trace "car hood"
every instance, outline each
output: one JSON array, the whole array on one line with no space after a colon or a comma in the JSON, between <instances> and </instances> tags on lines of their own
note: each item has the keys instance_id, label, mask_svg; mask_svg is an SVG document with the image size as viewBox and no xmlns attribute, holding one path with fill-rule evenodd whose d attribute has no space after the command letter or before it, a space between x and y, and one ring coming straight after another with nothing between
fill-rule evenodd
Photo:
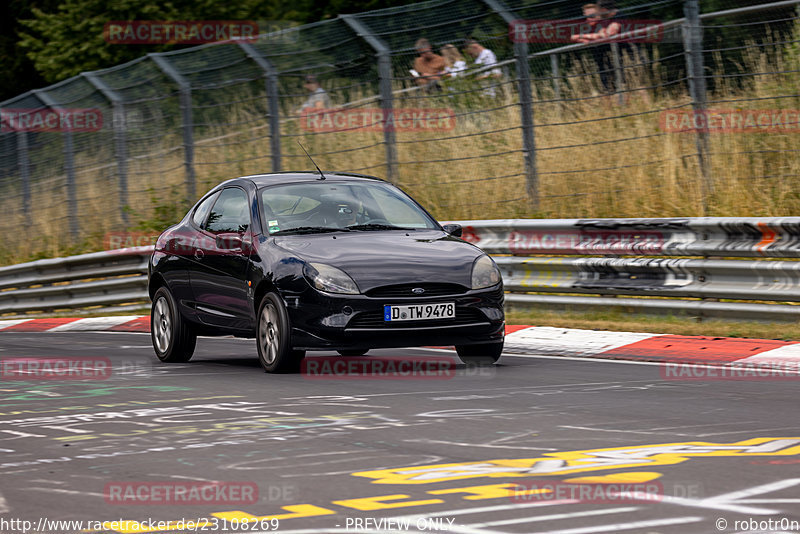
<instances>
[{"instance_id":1,"label":"car hood","mask_svg":"<svg viewBox=\"0 0 800 534\"><path fill-rule=\"evenodd\" d=\"M460 284L466 287L471 286L471 268L474 261L484 253L476 247L440 231L417 230L408 232L400 231L355 231L348 233L319 234L275 237L275 244L305 261L325 263L344 270L353 278L362 292L385 285L427 282L443 282Z\"/></svg>"}]
</instances>

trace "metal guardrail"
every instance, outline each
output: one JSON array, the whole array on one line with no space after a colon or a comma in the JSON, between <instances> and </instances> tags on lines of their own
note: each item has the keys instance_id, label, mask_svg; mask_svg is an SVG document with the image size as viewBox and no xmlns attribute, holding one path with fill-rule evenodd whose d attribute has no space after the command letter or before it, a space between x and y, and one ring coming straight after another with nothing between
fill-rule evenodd
<instances>
[{"instance_id":1,"label":"metal guardrail","mask_svg":"<svg viewBox=\"0 0 800 534\"><path fill-rule=\"evenodd\" d=\"M147 301L149 297L147 290L147 266L152 247L144 246L59 258L39 260L0 268L0 314L21 313L36 311L51 311L99 306L105 306Z\"/></svg>"},{"instance_id":2,"label":"metal guardrail","mask_svg":"<svg viewBox=\"0 0 800 534\"><path fill-rule=\"evenodd\" d=\"M800 217L779 218L674 218L652 219L577 219L461 221L465 238L495 256L509 294L506 299L510 304L582 311L615 309L640 313L652 313L759 320L797 320L800 316L800 307L784 303L800 301L800 262L791 260L800 258ZM719 299L737 301L766 301L771 302L720 302Z\"/></svg>"},{"instance_id":3,"label":"metal guardrail","mask_svg":"<svg viewBox=\"0 0 800 534\"><path fill-rule=\"evenodd\" d=\"M464 229L463 237L493 255L502 272L510 304L583 310L614 308L641 313L655 312L707 317L729 317L764 320L795 320L800 318L800 307L789 303L800 302L800 260L800 241L800 217L778 218L705 218L508 220L458 221ZM147 301L147 263L152 247L146 246L34 262L0 268L0 314L126 304Z\"/></svg>"}]
</instances>

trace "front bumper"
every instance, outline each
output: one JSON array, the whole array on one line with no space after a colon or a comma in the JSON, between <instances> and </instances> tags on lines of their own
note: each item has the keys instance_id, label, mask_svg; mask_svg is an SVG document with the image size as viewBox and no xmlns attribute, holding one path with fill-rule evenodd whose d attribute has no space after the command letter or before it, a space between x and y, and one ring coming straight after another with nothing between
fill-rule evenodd
<instances>
[{"instance_id":1,"label":"front bumper","mask_svg":"<svg viewBox=\"0 0 800 534\"><path fill-rule=\"evenodd\" d=\"M310 288L299 295L284 295L292 325L292 344L295 349L306 350L338 350L409 347L427 345L463 345L502 341L504 334L503 290L501 284L492 288L466 291L460 294L429 297L372 297L364 295L338 295L319 292ZM420 321L384 322L383 317L384 305L431 304L444 302L455 302L456 314L455 319L440 319Z\"/></svg>"}]
</instances>

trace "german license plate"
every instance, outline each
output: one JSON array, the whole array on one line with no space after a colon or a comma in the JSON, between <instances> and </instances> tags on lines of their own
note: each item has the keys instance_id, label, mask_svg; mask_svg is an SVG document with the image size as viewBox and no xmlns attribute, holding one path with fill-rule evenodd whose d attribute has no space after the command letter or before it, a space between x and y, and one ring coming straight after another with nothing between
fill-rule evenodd
<instances>
[{"instance_id":1,"label":"german license plate","mask_svg":"<svg viewBox=\"0 0 800 534\"><path fill-rule=\"evenodd\" d=\"M439 303L416 305L401 305L397 306L387 305L384 306L384 318L385 322L396 321L428 320L452 318L455 318L455 303Z\"/></svg>"}]
</instances>

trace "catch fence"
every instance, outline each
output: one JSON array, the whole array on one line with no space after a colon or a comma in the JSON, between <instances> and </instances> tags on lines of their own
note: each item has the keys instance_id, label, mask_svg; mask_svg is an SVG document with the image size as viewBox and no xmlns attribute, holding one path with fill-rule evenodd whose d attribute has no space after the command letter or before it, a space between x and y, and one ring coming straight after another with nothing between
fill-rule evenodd
<instances>
[{"instance_id":1,"label":"catch fence","mask_svg":"<svg viewBox=\"0 0 800 534\"><path fill-rule=\"evenodd\" d=\"M703 14L697 0L629 0L618 2L620 20L645 21L658 25L612 42L566 44L559 38L517 38L512 30L521 21L580 20L580 3L563 0L434 0L352 15L260 35L258 40L208 44L171 52L150 54L127 64L84 74L1 103L2 110L100 110L101 127L93 131L0 131L0 207L8 220L0 254L8 260L100 249L108 232L152 226L171 219L218 181L240 175L312 168L299 144L303 144L322 169L378 175L400 185L441 219L735 215L740 216L781 216L800 211L797 114L800 104L800 25L796 9L800 0L772 2ZM436 52L450 43L463 54L469 36L497 54L498 64L485 69L470 62L469 69L429 90L418 86L410 73L420 37L428 39ZM710 109L718 113L783 114L784 123L748 131L680 128L682 121ZM302 84L309 74L319 80L337 111L316 120L298 109L308 96ZM386 127L387 120L435 112L440 119Z\"/></svg>"}]
</instances>

